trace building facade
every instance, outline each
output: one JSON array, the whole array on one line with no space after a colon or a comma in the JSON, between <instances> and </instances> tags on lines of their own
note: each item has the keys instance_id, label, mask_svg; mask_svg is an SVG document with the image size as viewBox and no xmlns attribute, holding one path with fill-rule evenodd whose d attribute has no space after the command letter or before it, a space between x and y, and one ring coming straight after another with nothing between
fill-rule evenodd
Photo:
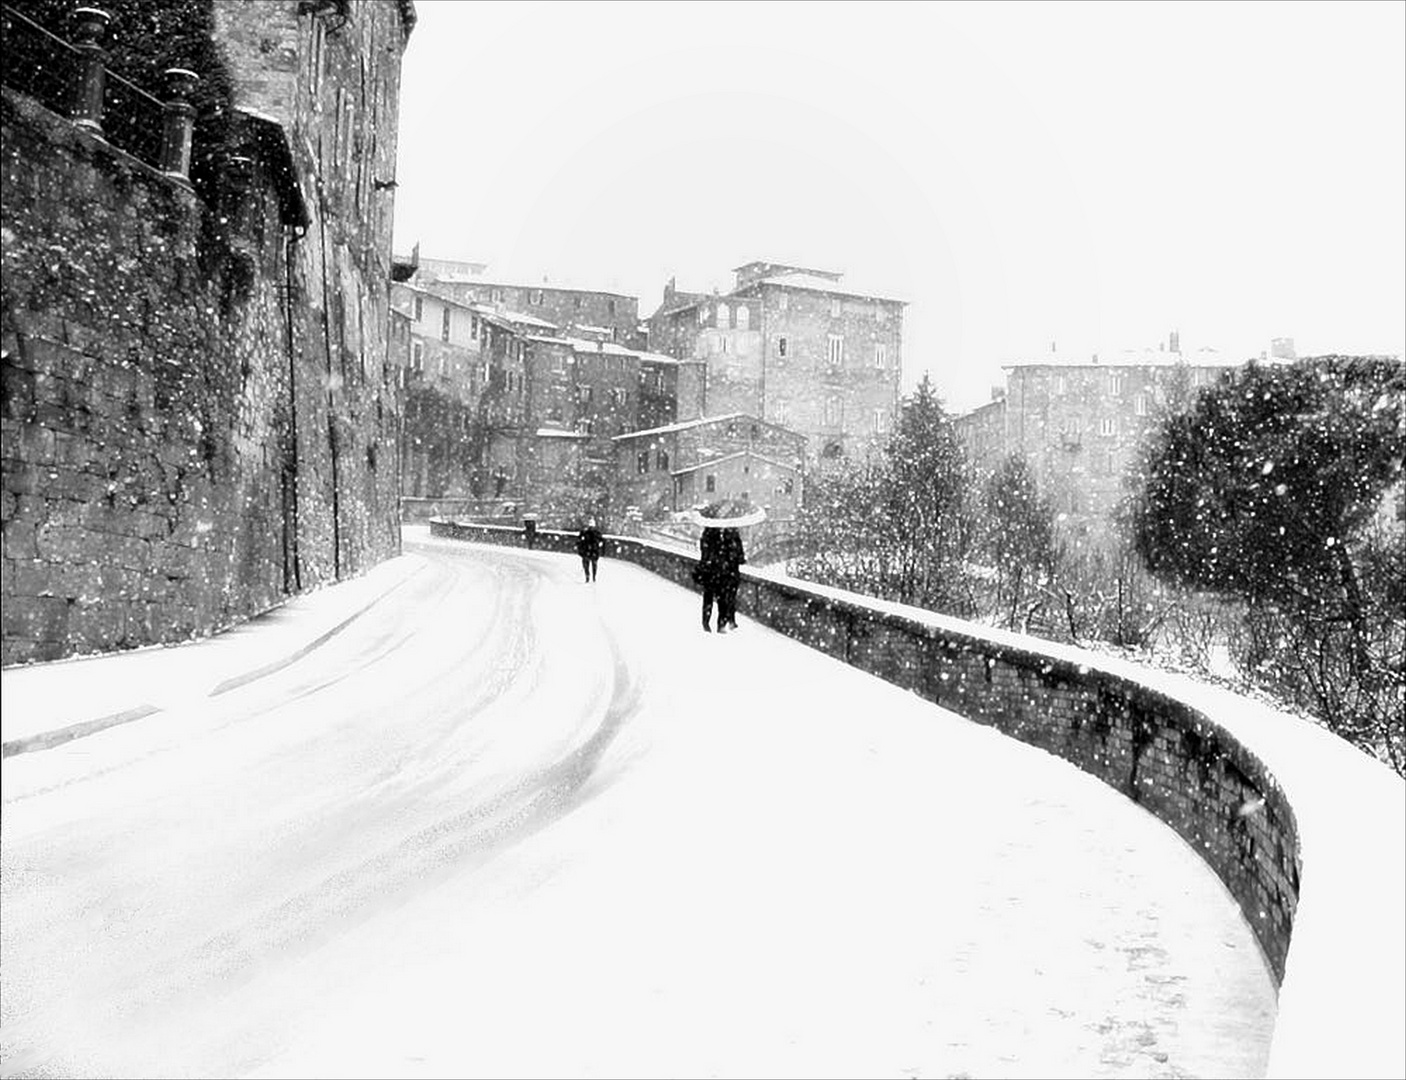
<instances>
[{"instance_id":1,"label":"building facade","mask_svg":"<svg viewBox=\"0 0 1406 1080\"><path fill-rule=\"evenodd\" d=\"M508 279L490 273L486 264L418 258L415 282L420 287L464 304L478 304L533 316L582 336L600 336L620 344L632 344L639 325L638 297L613 291L575 287L544 281L536 283Z\"/></svg>"},{"instance_id":2,"label":"building facade","mask_svg":"<svg viewBox=\"0 0 1406 1080\"><path fill-rule=\"evenodd\" d=\"M803 495L805 437L743 412L718 417L696 419L615 436L614 486L610 502L617 511L635 513L650 521L721 499L741 499L766 510L771 519L784 521L794 517Z\"/></svg>"},{"instance_id":3,"label":"building facade","mask_svg":"<svg viewBox=\"0 0 1406 1080\"><path fill-rule=\"evenodd\" d=\"M1209 349L1183 356L1174 337L1170 349L1122 354L1112 362L1055 357L1006 367L1006 387L997 399L953 420L970 460L981 476L989 475L1009 454L1022 454L1034 470L1041 492L1052 499L1064 537L1074 542L1100 546L1112 541L1115 513L1129 493L1128 480L1149 435L1170 410L1181 408L1200 387L1208 385L1234 366Z\"/></svg>"},{"instance_id":4,"label":"building facade","mask_svg":"<svg viewBox=\"0 0 1406 1080\"><path fill-rule=\"evenodd\" d=\"M660 308L649 321L650 347L658 352L704 362L703 414L745 411L804 434L809 465L823 467L847 458L862 459L884 449L895 422L901 393L903 302L848 287L839 273L765 262L754 262L736 268L734 290L720 297L678 292L670 282Z\"/></svg>"}]
</instances>

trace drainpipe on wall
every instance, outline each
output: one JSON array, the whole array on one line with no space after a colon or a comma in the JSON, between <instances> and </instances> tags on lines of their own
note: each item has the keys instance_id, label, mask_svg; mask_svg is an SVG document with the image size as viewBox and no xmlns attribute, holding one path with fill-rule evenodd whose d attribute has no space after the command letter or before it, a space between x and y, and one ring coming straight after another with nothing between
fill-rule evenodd
<instances>
[{"instance_id":1,"label":"drainpipe on wall","mask_svg":"<svg viewBox=\"0 0 1406 1080\"><path fill-rule=\"evenodd\" d=\"M333 534L334 580L341 580L341 555L339 494L338 440L333 389L333 371L332 338L329 313L330 301L327 266L327 235L325 223L325 208L320 207L319 228L321 238L322 298L322 315L326 361L326 396L328 415L328 435L332 489L332 520Z\"/></svg>"},{"instance_id":2,"label":"drainpipe on wall","mask_svg":"<svg viewBox=\"0 0 1406 1080\"><path fill-rule=\"evenodd\" d=\"M300 480L296 350L293 306L294 280L293 268L294 246L301 236L295 227L285 228L284 261L285 280L284 284L285 336L288 365L291 441L285 487L291 515L291 531L285 542L285 592L301 592L301 572L299 550L299 484ZM291 588L289 579L291 567Z\"/></svg>"}]
</instances>

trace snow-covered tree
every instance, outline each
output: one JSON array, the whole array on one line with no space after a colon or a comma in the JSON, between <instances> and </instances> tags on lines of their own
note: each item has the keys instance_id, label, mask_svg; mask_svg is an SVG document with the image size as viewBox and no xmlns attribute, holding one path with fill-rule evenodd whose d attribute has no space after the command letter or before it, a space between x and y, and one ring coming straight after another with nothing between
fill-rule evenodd
<instances>
[{"instance_id":1,"label":"snow-covered tree","mask_svg":"<svg viewBox=\"0 0 1406 1080\"><path fill-rule=\"evenodd\" d=\"M950 419L926 376L913 395L904 401L891 442L882 457L816 477L808 483L807 501L798 519L797 548L804 553L792 561L792 571L810 579L872 595L954 613L971 613L972 603L965 562L975 539L970 473Z\"/></svg>"},{"instance_id":2,"label":"snow-covered tree","mask_svg":"<svg viewBox=\"0 0 1406 1080\"><path fill-rule=\"evenodd\" d=\"M1021 627L1026 620L1022 619L1023 605L1030 591L1053 573L1058 557L1054 526L1055 510L1050 500L1040 494L1035 476L1025 456L1019 453L1008 456L988 478L983 493L983 528L985 552L995 571L997 601L1013 629Z\"/></svg>"},{"instance_id":3,"label":"snow-covered tree","mask_svg":"<svg viewBox=\"0 0 1406 1080\"><path fill-rule=\"evenodd\" d=\"M1251 365L1199 395L1188 411L1165 421L1146 463L1144 490L1133 515L1136 550L1152 572L1176 585L1242 600L1247 612L1241 658L1277 690L1311 709L1337 731L1405 768L1402 733L1406 704L1403 658L1406 631L1402 505L1406 369L1396 359L1327 357L1285 365Z\"/></svg>"}]
</instances>

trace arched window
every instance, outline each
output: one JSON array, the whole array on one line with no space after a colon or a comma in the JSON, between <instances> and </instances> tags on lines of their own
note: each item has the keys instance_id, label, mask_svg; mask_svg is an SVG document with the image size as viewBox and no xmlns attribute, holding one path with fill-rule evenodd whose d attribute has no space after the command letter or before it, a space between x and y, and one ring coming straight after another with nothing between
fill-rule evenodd
<instances>
[{"instance_id":1,"label":"arched window","mask_svg":"<svg viewBox=\"0 0 1406 1080\"><path fill-rule=\"evenodd\" d=\"M731 328L731 310L727 304L721 303L717 305L716 316L716 324L719 329L727 329Z\"/></svg>"},{"instance_id":2,"label":"arched window","mask_svg":"<svg viewBox=\"0 0 1406 1080\"><path fill-rule=\"evenodd\" d=\"M736 327L740 330L747 330L750 326L750 311L749 307L745 305L740 305L736 312Z\"/></svg>"}]
</instances>

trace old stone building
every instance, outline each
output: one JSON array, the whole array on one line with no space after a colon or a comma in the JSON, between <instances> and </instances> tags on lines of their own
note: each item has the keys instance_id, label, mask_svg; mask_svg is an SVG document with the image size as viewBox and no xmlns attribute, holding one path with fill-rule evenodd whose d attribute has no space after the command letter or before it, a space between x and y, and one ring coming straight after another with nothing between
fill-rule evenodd
<instances>
[{"instance_id":1,"label":"old stone building","mask_svg":"<svg viewBox=\"0 0 1406 1080\"><path fill-rule=\"evenodd\" d=\"M719 296L677 292L672 281L666 287L663 303L649 321L650 348L675 357L705 361L704 415L743 410L807 435L807 459L812 466L870 455L885 446L897 413L901 385L903 302L847 286L839 273L766 262L754 262L736 268L734 290Z\"/></svg>"},{"instance_id":2,"label":"old stone building","mask_svg":"<svg viewBox=\"0 0 1406 1080\"><path fill-rule=\"evenodd\" d=\"M624 345L633 344L639 324L638 298L622 293L549 281L531 282L513 280L490 273L486 264L418 258L415 284L430 291L465 304L479 304L538 317L578 336L602 336L606 339Z\"/></svg>"},{"instance_id":3,"label":"old stone building","mask_svg":"<svg viewBox=\"0 0 1406 1080\"><path fill-rule=\"evenodd\" d=\"M409 344L397 366L403 401L403 421L400 432L402 496L432 498L467 493L482 448L474 422L483 381L478 313L469 308L400 282L391 286L392 315L405 320Z\"/></svg>"},{"instance_id":4,"label":"old stone building","mask_svg":"<svg viewBox=\"0 0 1406 1080\"><path fill-rule=\"evenodd\" d=\"M1110 361L1056 356L1006 367L1006 388L991 402L954 419L955 426L978 473L987 476L1008 454L1022 453L1033 467L1041 491L1052 498L1065 539L1100 546L1112 540L1113 515L1128 493L1126 480L1150 431L1166 413L1234 365L1209 348L1182 355L1175 335L1161 350L1121 353Z\"/></svg>"},{"instance_id":5,"label":"old stone building","mask_svg":"<svg viewBox=\"0 0 1406 1080\"><path fill-rule=\"evenodd\" d=\"M742 412L711 418L701 418L615 436L616 459L611 504L619 513L632 508L648 521L720 499L744 499L754 506L766 509L770 518L783 521L794 517L803 495L805 437Z\"/></svg>"},{"instance_id":6,"label":"old stone building","mask_svg":"<svg viewBox=\"0 0 1406 1080\"><path fill-rule=\"evenodd\" d=\"M232 89L213 182L189 181L190 142L168 144L184 119L180 71L152 90L172 103L154 115L126 115L106 129L101 92L91 114L71 113L19 83L33 58L8 20L0 150L5 186L0 321L3 338L3 658L6 663L179 640L230 624L321 583L357 573L399 549L395 432L400 410L389 325L390 242L401 53L415 20L411 3L211 0L211 31L229 66L194 74ZM96 14L78 28L98 49L117 50ZM195 148L207 153L210 133L195 129Z\"/></svg>"}]
</instances>

